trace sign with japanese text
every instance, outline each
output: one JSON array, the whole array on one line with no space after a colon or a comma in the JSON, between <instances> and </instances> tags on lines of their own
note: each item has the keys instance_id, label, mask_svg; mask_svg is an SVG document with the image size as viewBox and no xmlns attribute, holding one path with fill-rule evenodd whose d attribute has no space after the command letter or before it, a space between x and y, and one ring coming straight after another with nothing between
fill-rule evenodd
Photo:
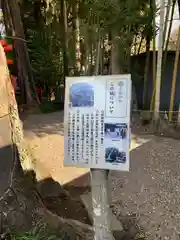
<instances>
[{"instance_id":1,"label":"sign with japanese text","mask_svg":"<svg viewBox=\"0 0 180 240\"><path fill-rule=\"evenodd\" d=\"M129 171L129 156L130 134L130 113L131 91L131 75L105 75L107 76L75 77L67 77L66 80L65 103L64 124L64 134L65 144L64 165L88 168L94 168Z\"/></svg>"}]
</instances>

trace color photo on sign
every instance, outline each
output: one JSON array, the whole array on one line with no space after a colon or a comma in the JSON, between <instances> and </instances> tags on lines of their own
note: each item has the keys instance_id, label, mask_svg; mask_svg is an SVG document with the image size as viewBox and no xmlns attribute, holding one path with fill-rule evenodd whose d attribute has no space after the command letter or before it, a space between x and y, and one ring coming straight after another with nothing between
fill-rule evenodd
<instances>
[{"instance_id":1,"label":"color photo on sign","mask_svg":"<svg viewBox=\"0 0 180 240\"><path fill-rule=\"evenodd\" d=\"M76 84L72 84L70 90L70 94L69 98L70 102L70 107L93 107L94 105L94 90L91 84L85 83L74 83Z\"/></svg>"},{"instance_id":2,"label":"color photo on sign","mask_svg":"<svg viewBox=\"0 0 180 240\"><path fill-rule=\"evenodd\" d=\"M110 148L106 148L105 151L105 158L106 162L113 163L125 163L126 161L126 153L121 151L118 150L120 149L113 147L108 147Z\"/></svg>"},{"instance_id":3,"label":"color photo on sign","mask_svg":"<svg viewBox=\"0 0 180 240\"><path fill-rule=\"evenodd\" d=\"M105 138L109 139L114 140L126 139L127 135L127 124L123 123L124 124L117 124L109 123L105 123Z\"/></svg>"}]
</instances>

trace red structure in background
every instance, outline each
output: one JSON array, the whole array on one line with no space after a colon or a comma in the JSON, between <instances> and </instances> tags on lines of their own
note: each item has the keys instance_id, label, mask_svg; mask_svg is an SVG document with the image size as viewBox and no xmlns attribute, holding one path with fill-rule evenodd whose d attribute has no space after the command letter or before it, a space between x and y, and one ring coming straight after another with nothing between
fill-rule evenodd
<instances>
[{"instance_id":1,"label":"red structure in background","mask_svg":"<svg viewBox=\"0 0 180 240\"><path fill-rule=\"evenodd\" d=\"M8 44L6 40L5 39L1 39L0 42L4 50L4 51L6 54L12 52L13 50L13 46L12 44ZM16 92L17 82L17 77L13 75L9 76L11 77L11 81L15 92ZM13 64L13 60L8 58L7 54L6 56L7 62L8 65L12 65Z\"/></svg>"},{"instance_id":2,"label":"red structure in background","mask_svg":"<svg viewBox=\"0 0 180 240\"><path fill-rule=\"evenodd\" d=\"M0 42L3 47L4 51L6 54L12 52L13 50L13 45L12 44L8 44L6 40L5 39L1 39ZM13 60L8 58L9 57L5 57L7 58L7 63L8 65L12 65L13 64Z\"/></svg>"},{"instance_id":3,"label":"red structure in background","mask_svg":"<svg viewBox=\"0 0 180 240\"><path fill-rule=\"evenodd\" d=\"M40 88L36 88L36 91L38 96L41 103L43 102L43 90L40 86Z\"/></svg>"},{"instance_id":4,"label":"red structure in background","mask_svg":"<svg viewBox=\"0 0 180 240\"><path fill-rule=\"evenodd\" d=\"M0 42L3 47L4 51L6 54L7 63L8 65L12 65L13 64L13 60L9 58L8 58L7 54L8 55L7 53L13 52L13 46L12 44L8 44L7 41L8 40L2 39L1 38ZM36 92L38 96L41 103L43 102L43 90L40 86L40 88L36 88ZM12 74L11 77L11 81L15 92L16 92L17 86L17 77Z\"/></svg>"}]
</instances>

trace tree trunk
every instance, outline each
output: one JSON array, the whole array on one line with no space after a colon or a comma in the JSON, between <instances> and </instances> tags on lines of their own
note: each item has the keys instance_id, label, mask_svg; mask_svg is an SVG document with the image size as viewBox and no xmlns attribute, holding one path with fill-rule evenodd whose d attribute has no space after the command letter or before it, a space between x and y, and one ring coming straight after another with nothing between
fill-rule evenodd
<instances>
[{"instance_id":1,"label":"tree trunk","mask_svg":"<svg viewBox=\"0 0 180 240\"><path fill-rule=\"evenodd\" d=\"M168 1L166 9L166 13L164 25L163 40L163 48L164 50L164 46L166 41L166 36L168 25L169 17L171 6L171 0L168 0Z\"/></svg>"},{"instance_id":2,"label":"tree trunk","mask_svg":"<svg viewBox=\"0 0 180 240\"><path fill-rule=\"evenodd\" d=\"M112 49L111 54L112 52L111 60L111 64L112 74L122 74L126 73L127 68L123 68L125 67L121 65L123 61L122 57L120 62L119 60L119 56L121 55L120 47L119 49L119 43L120 41L117 33L115 32L117 31L113 31L112 34ZM132 90L131 105L131 109L134 108L136 109L137 107L136 92L135 87L132 83ZM127 66L126 63L125 64L125 66ZM125 61L125 59L123 60Z\"/></svg>"},{"instance_id":3,"label":"tree trunk","mask_svg":"<svg viewBox=\"0 0 180 240\"><path fill-rule=\"evenodd\" d=\"M101 41L100 50L101 54L99 55L101 55L100 62L100 73L104 73L104 40L102 37Z\"/></svg>"},{"instance_id":4,"label":"tree trunk","mask_svg":"<svg viewBox=\"0 0 180 240\"><path fill-rule=\"evenodd\" d=\"M172 82L171 93L170 97L169 114L169 121L172 122L173 113L174 107L174 101L176 89L176 84L178 68L179 63L180 45L180 28L179 26L178 34L176 50L176 53L175 57L173 73Z\"/></svg>"},{"instance_id":5,"label":"tree trunk","mask_svg":"<svg viewBox=\"0 0 180 240\"><path fill-rule=\"evenodd\" d=\"M79 14L79 4L78 0L74 0L72 4L73 23L74 40L75 52L75 75L80 75L81 67L81 60L80 43L80 31Z\"/></svg>"},{"instance_id":6,"label":"tree trunk","mask_svg":"<svg viewBox=\"0 0 180 240\"><path fill-rule=\"evenodd\" d=\"M8 73L5 56L2 48L0 45L0 67L1 71L0 82L0 90L3 90L3 95L0 96L1 105L0 112L0 116L5 116L6 112L8 112L9 117L5 119L7 121L2 125L1 123L1 128L5 126L6 122L10 127L6 130L5 134L9 136L9 138L4 149L9 155L6 159L6 175L7 179L4 179L4 184L8 186L3 192L1 187L0 192L1 192L0 201L0 212L4 212L1 219L1 223L3 227L3 231L7 231L7 228L11 230L16 226L17 229L27 230L28 226L31 222L33 217L31 214L26 212L25 207L31 211L32 209L32 204L35 199L35 194L32 194L34 190L30 187L29 182L25 180L23 171L20 164L19 151L23 154L22 160L22 164L25 165L26 159L24 158L26 153L22 151L21 147L19 143L23 140L21 124L18 115L17 105L15 99L14 92ZM23 202L28 196L32 201L24 203ZM7 202L6 201L10 203L5 207L4 203ZM2 160L0 169L2 169L3 160ZM2 143L1 145L0 153L2 153ZM18 191L22 190L21 194L18 194ZM23 190L23 185L26 185L24 189ZM37 205L41 203L37 201ZM15 144L17 141L17 145Z\"/></svg>"},{"instance_id":7,"label":"tree trunk","mask_svg":"<svg viewBox=\"0 0 180 240\"><path fill-rule=\"evenodd\" d=\"M10 10L9 3L8 1L3 1L3 7L2 5L4 16L6 28L6 30L8 34L13 36L17 36L15 32L14 26L13 23L12 15ZM18 69L18 75L19 86L21 90L20 93L20 101L21 103L25 103L26 102L25 85L24 80L21 76L21 71L20 73ZM19 60L17 56L17 68L18 68ZM14 46L16 47L16 39L14 42ZM16 52L16 57L17 55L17 50Z\"/></svg>"},{"instance_id":8,"label":"tree trunk","mask_svg":"<svg viewBox=\"0 0 180 240\"><path fill-rule=\"evenodd\" d=\"M155 20L156 16L156 5L155 0L152 0L152 4L153 14L153 37L152 41L153 47L153 64L152 62L153 66L152 68L153 74L153 78L152 89L152 93L150 106L150 110L151 114L154 107L155 94L156 80L156 24Z\"/></svg>"},{"instance_id":9,"label":"tree trunk","mask_svg":"<svg viewBox=\"0 0 180 240\"><path fill-rule=\"evenodd\" d=\"M100 65L101 51L101 39L99 31L98 33L97 43L96 52L96 58L95 73L97 75L99 75L100 71ZM102 75L102 72L101 73Z\"/></svg>"},{"instance_id":10,"label":"tree trunk","mask_svg":"<svg viewBox=\"0 0 180 240\"><path fill-rule=\"evenodd\" d=\"M35 85L33 81L32 72L31 74L30 64L27 46L26 43L25 38L22 21L21 18L19 4L15 1L17 0L7 0L6 2L9 11L8 18L12 19L12 29L14 34L16 38L14 41L14 45L16 54L17 65L18 71L18 79L20 84L21 94L21 102L30 105L35 104L36 102L32 95L32 91L33 89L37 102L38 100L36 93L35 86Z\"/></svg>"},{"instance_id":11,"label":"tree trunk","mask_svg":"<svg viewBox=\"0 0 180 240\"><path fill-rule=\"evenodd\" d=\"M90 65L90 51L89 46L90 45L86 44L86 49L85 64L85 75L89 75Z\"/></svg>"},{"instance_id":12,"label":"tree trunk","mask_svg":"<svg viewBox=\"0 0 180 240\"><path fill-rule=\"evenodd\" d=\"M164 12L165 4L164 0L161 0L160 5L160 29L159 34L158 49L157 64L156 81L155 101L154 112L154 121L156 129L158 130L159 120L159 116L160 98L161 83L162 75L162 66L163 48L163 36L164 18Z\"/></svg>"},{"instance_id":13,"label":"tree trunk","mask_svg":"<svg viewBox=\"0 0 180 240\"><path fill-rule=\"evenodd\" d=\"M112 54L111 59L112 63L111 64L112 74L118 74L122 73L120 74L124 73L123 70L122 66L120 66L119 57L120 52L119 49L119 41L118 36L115 31L113 32L112 33Z\"/></svg>"},{"instance_id":14,"label":"tree trunk","mask_svg":"<svg viewBox=\"0 0 180 240\"><path fill-rule=\"evenodd\" d=\"M166 64L167 55L169 42L171 33L172 26L174 13L175 9L176 0L173 0L172 9L171 8L170 22L168 30L166 43L165 45L164 56L162 64L162 74L163 76L165 66Z\"/></svg>"},{"instance_id":15,"label":"tree trunk","mask_svg":"<svg viewBox=\"0 0 180 240\"><path fill-rule=\"evenodd\" d=\"M139 55L141 50L143 39L144 41L144 37L142 35L141 38L138 49L137 54L138 55Z\"/></svg>"},{"instance_id":16,"label":"tree trunk","mask_svg":"<svg viewBox=\"0 0 180 240\"><path fill-rule=\"evenodd\" d=\"M180 0L178 0L178 5L179 17L180 15Z\"/></svg>"},{"instance_id":17,"label":"tree trunk","mask_svg":"<svg viewBox=\"0 0 180 240\"><path fill-rule=\"evenodd\" d=\"M19 118L16 100L15 99L14 92L8 72L7 68L5 55L2 47L0 44L0 68L1 72L0 79L0 120L5 119L4 123L0 122L0 132L3 133L5 124L8 130L4 133L4 137L10 136L4 147L0 137L0 154L1 160L0 167L1 171L0 194L0 235L5 233L18 232L28 231L35 227L37 228L38 224L41 223L39 227L45 230L55 231L63 236L68 235L70 240L77 238L81 240L89 240L93 238L93 230L87 225L71 219L66 220L59 216L51 213L45 206L41 196L37 190L33 181L27 176L32 176L30 170L33 171L34 165L25 145L23 134L22 126ZM61 237L57 238L61 240ZM67 197L66 192L65 195Z\"/></svg>"},{"instance_id":18,"label":"tree trunk","mask_svg":"<svg viewBox=\"0 0 180 240\"><path fill-rule=\"evenodd\" d=\"M150 55L150 40L149 36L147 36L146 41L146 60L144 74L144 80L143 95L143 110L146 110L147 106L146 101L147 103L147 86L148 88L147 84L148 78L149 69Z\"/></svg>"},{"instance_id":19,"label":"tree trunk","mask_svg":"<svg viewBox=\"0 0 180 240\"><path fill-rule=\"evenodd\" d=\"M67 54L68 50L67 33L67 15L66 2L65 0L61 0L61 21L63 34L62 35L62 41L63 61L64 75L64 79L65 81L65 77L69 75L68 64L68 56Z\"/></svg>"}]
</instances>

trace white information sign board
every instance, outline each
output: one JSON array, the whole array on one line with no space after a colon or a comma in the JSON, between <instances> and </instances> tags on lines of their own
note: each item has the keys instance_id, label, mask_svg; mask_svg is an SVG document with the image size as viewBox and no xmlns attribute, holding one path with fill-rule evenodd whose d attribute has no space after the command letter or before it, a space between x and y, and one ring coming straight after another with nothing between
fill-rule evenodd
<instances>
[{"instance_id":1,"label":"white information sign board","mask_svg":"<svg viewBox=\"0 0 180 240\"><path fill-rule=\"evenodd\" d=\"M64 126L65 150L64 165L88 168L93 168L129 171L129 157L130 135L130 113L131 91L131 75L111 75L109 76L96 76L66 77L65 103Z\"/></svg>"}]
</instances>

